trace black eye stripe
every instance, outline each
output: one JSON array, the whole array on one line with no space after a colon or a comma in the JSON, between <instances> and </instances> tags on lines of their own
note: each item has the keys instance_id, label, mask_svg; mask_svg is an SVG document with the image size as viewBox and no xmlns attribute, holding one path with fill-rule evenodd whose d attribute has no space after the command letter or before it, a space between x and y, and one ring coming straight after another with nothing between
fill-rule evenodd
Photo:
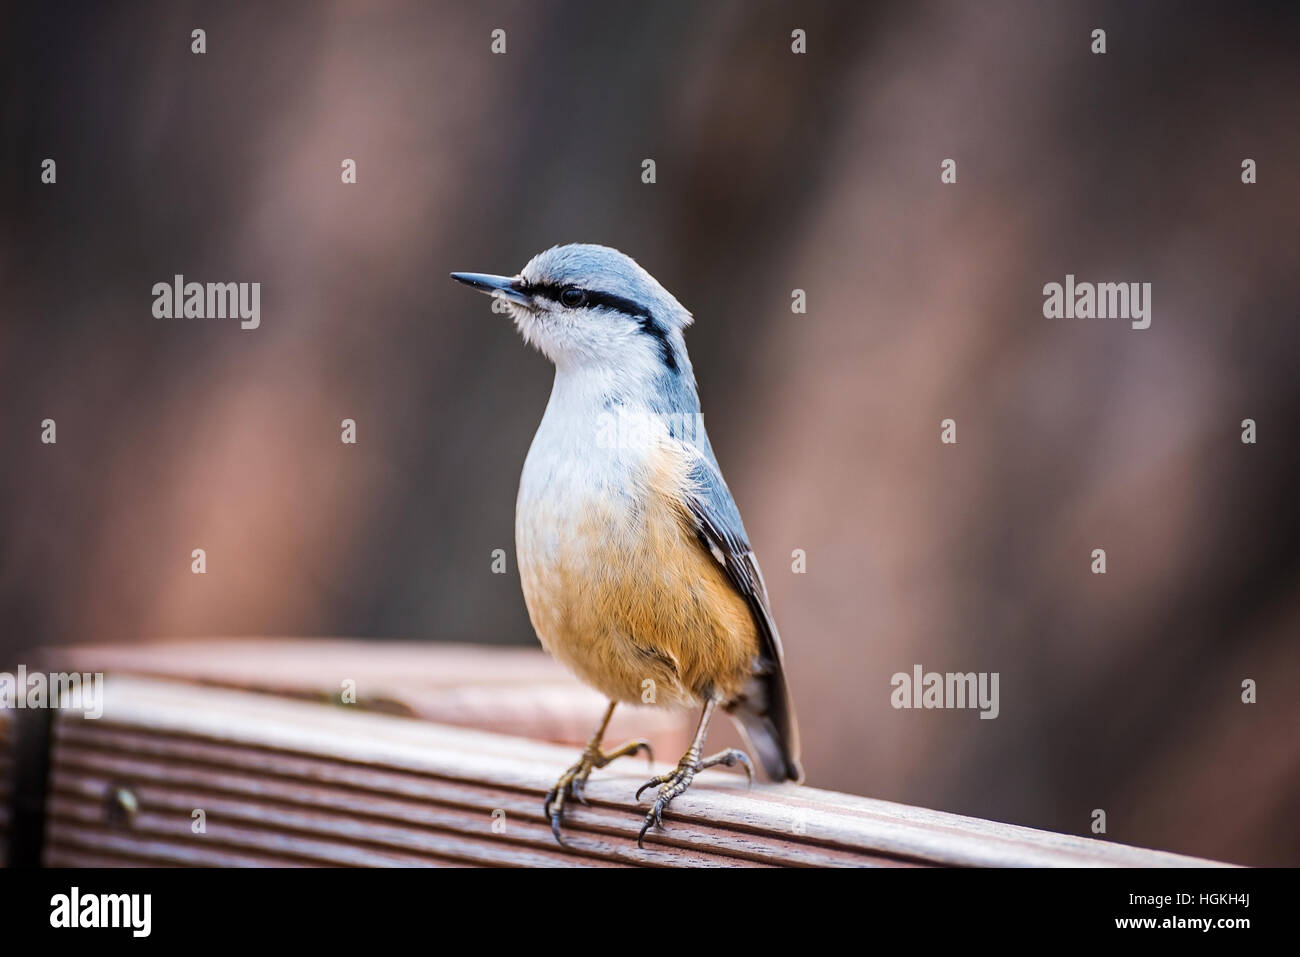
<instances>
[{"instance_id":1,"label":"black eye stripe","mask_svg":"<svg viewBox=\"0 0 1300 957\"><path fill-rule=\"evenodd\" d=\"M632 300L612 294L593 290L579 290L585 293L585 306L589 308L596 307L613 310L636 320L641 331L658 341L662 362L670 370L677 371L678 367L674 350L666 328L655 318L650 310ZM551 284L529 284L524 287L525 293L563 304L564 291L578 288L573 286L559 286Z\"/></svg>"},{"instance_id":2,"label":"black eye stripe","mask_svg":"<svg viewBox=\"0 0 1300 957\"><path fill-rule=\"evenodd\" d=\"M662 361L667 368L676 373L678 367L673 347L666 329L649 314L645 313L636 317L638 319L641 331L658 341Z\"/></svg>"},{"instance_id":3,"label":"black eye stripe","mask_svg":"<svg viewBox=\"0 0 1300 957\"><path fill-rule=\"evenodd\" d=\"M552 284L528 284L523 288L526 293L563 304L563 296L566 290L578 289L584 293L587 307L605 307L633 317L638 317L650 314L650 310L632 300L612 294L569 285L560 286Z\"/></svg>"}]
</instances>

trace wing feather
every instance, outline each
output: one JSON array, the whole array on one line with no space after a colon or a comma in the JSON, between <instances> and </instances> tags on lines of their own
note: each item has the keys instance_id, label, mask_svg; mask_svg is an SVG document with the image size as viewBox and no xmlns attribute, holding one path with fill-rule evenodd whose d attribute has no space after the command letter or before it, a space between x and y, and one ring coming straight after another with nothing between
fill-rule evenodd
<instances>
[{"instance_id":1,"label":"wing feather","mask_svg":"<svg viewBox=\"0 0 1300 957\"><path fill-rule=\"evenodd\" d=\"M702 545L723 564L728 577L750 609L760 637L760 653L754 664L754 675L741 697L727 706L740 723L772 780L802 780L803 773L799 763L800 750L796 718L785 680L783 650L758 562L747 536L738 509L713 456L706 436L690 471L691 485L686 494L686 509L695 520Z\"/></svg>"}]
</instances>

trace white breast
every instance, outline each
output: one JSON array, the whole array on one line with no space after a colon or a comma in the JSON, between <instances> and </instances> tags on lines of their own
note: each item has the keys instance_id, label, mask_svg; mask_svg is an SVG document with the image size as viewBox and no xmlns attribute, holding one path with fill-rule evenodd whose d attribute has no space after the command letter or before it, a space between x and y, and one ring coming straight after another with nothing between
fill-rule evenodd
<instances>
[{"instance_id":1,"label":"white breast","mask_svg":"<svg viewBox=\"0 0 1300 957\"><path fill-rule=\"evenodd\" d=\"M596 375L559 375L523 468L516 508L516 544L520 566L542 566L559 560L559 556L581 556L584 543L572 539L588 526L592 512L598 512L617 525L620 514L635 510L637 499L644 492L647 450L610 441L610 425L616 414L604 406L605 385ZM620 529L613 527L609 532L616 536Z\"/></svg>"},{"instance_id":2,"label":"white breast","mask_svg":"<svg viewBox=\"0 0 1300 957\"><path fill-rule=\"evenodd\" d=\"M546 649L612 700L644 702L647 687L653 689L653 702L662 706L685 705L707 693L733 698L751 676L759 641L752 613L714 556L702 547L682 499L696 451L688 445L635 429L649 412L623 397L621 410L634 426L629 433L615 427L618 410L606 410L607 385L592 376L567 380L561 373L525 463L517 505L516 538L521 583L532 623Z\"/></svg>"},{"instance_id":3,"label":"white breast","mask_svg":"<svg viewBox=\"0 0 1300 957\"><path fill-rule=\"evenodd\" d=\"M516 545L521 584L532 623L544 648L613 699L633 700L647 671L639 653L626 643L626 618L646 580L646 569L661 560L663 532L647 535L662 507L650 494L655 450L622 444L610 433L611 414L604 406L599 383L559 378L524 465L516 509ZM655 675L658 683L670 689L677 685L671 669ZM675 528L674 520L664 515L656 525Z\"/></svg>"}]
</instances>

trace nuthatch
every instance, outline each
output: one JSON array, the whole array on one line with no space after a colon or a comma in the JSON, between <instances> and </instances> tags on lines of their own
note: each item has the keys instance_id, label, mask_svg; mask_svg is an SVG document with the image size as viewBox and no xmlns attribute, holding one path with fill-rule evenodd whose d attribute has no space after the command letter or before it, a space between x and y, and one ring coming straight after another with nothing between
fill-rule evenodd
<instances>
[{"instance_id":1,"label":"nuthatch","mask_svg":"<svg viewBox=\"0 0 1300 957\"><path fill-rule=\"evenodd\" d=\"M503 301L521 335L552 361L557 369L550 398L523 468L516 509L516 548L522 587L531 621L544 648L611 700L602 720L578 761L561 776L546 798L543 810L558 841L566 797L585 802L584 787L592 770L650 746L634 740L606 753L600 749L605 730L618 702L704 708L692 744L671 773L654 777L636 793L659 787L637 839L640 846L650 825L662 828L662 811L705 767L741 764L752 780L751 759L735 748L702 758L707 731L716 707L732 715L772 781L802 781L796 721L784 674L782 649L758 563L701 421L696 383L682 334L693 316L633 259L609 247L576 244L555 247L536 256L514 277L454 272L451 277Z\"/></svg>"}]
</instances>

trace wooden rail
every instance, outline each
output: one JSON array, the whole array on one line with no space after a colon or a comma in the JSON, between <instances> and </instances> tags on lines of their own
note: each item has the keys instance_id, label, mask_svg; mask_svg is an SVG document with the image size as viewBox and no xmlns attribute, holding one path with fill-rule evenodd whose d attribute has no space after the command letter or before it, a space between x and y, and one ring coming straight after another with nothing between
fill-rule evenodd
<instances>
[{"instance_id":1,"label":"wooden rail","mask_svg":"<svg viewBox=\"0 0 1300 957\"><path fill-rule=\"evenodd\" d=\"M346 681L355 709L422 718L437 723L513 734L582 748L607 702L582 684L538 648L337 639L256 638L149 642L126 645L79 645L52 649L30 656L46 671L106 672L168 679L338 704ZM686 749L694 727L692 715L656 709L618 710L608 731L610 738L648 737L659 754L680 753Z\"/></svg>"},{"instance_id":2,"label":"wooden rail","mask_svg":"<svg viewBox=\"0 0 1300 957\"><path fill-rule=\"evenodd\" d=\"M667 831L652 832L643 851L634 842L645 808L632 799L648 772L644 762L628 759L594 774L587 791L591 807L574 807L567 828L570 848L557 847L540 810L543 794L575 756L574 748L410 718L253 692L118 674L107 677L103 718L89 721L73 711L55 713L43 861L52 866L202 865L224 866L421 865L630 866L1204 866L1213 862L791 785L745 787L743 779L722 773L704 776L664 814Z\"/></svg>"}]
</instances>

